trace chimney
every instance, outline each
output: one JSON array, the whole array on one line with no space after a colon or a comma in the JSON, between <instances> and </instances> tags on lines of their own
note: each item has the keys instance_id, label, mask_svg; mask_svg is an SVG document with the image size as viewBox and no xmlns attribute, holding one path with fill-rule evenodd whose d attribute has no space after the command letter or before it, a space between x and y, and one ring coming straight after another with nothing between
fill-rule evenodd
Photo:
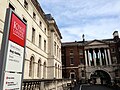
<instances>
[{"instance_id":1,"label":"chimney","mask_svg":"<svg viewBox=\"0 0 120 90\"><path fill-rule=\"evenodd\" d=\"M114 31L113 36L114 41L116 41L120 38L119 37L118 31Z\"/></svg>"}]
</instances>

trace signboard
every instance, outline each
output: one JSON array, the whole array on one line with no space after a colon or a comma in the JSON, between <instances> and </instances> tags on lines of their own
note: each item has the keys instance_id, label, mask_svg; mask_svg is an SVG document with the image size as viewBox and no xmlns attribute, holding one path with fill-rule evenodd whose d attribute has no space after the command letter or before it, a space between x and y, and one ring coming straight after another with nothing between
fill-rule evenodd
<instances>
[{"instance_id":1,"label":"signboard","mask_svg":"<svg viewBox=\"0 0 120 90\"><path fill-rule=\"evenodd\" d=\"M11 16L10 29L9 40L16 43L21 46L24 47L25 43L26 27L26 26L13 12Z\"/></svg>"},{"instance_id":2,"label":"signboard","mask_svg":"<svg viewBox=\"0 0 120 90\"><path fill-rule=\"evenodd\" d=\"M19 72L22 72L23 58L24 52L24 48L15 43L11 41L9 41L8 44L8 48L7 55L6 64L5 71Z\"/></svg>"},{"instance_id":3,"label":"signboard","mask_svg":"<svg viewBox=\"0 0 120 90\"><path fill-rule=\"evenodd\" d=\"M22 81L21 83L22 74L10 73L6 72L5 74L4 83L3 90L20 90L21 86Z\"/></svg>"},{"instance_id":4,"label":"signboard","mask_svg":"<svg viewBox=\"0 0 120 90\"><path fill-rule=\"evenodd\" d=\"M26 29L27 25L13 12L15 11L13 11L9 8L6 13L6 18L4 28L3 38L1 50L0 65L1 63L0 68L0 90L20 90L22 85L23 73L24 62L25 54L25 50L26 34Z\"/></svg>"}]
</instances>

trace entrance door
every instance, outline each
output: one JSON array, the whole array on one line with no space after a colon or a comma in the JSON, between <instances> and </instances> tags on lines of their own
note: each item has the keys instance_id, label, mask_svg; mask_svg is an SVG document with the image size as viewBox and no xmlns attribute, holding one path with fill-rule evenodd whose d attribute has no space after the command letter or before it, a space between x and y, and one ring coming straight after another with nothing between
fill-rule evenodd
<instances>
[{"instance_id":1,"label":"entrance door","mask_svg":"<svg viewBox=\"0 0 120 90\"><path fill-rule=\"evenodd\" d=\"M70 78L73 79L75 78L75 73L70 73Z\"/></svg>"}]
</instances>

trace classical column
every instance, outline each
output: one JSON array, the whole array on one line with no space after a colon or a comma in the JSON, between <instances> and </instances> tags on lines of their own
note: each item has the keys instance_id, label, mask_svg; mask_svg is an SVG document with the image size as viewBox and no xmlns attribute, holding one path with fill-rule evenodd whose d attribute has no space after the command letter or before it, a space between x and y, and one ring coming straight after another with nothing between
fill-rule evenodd
<instances>
[{"instance_id":1,"label":"classical column","mask_svg":"<svg viewBox=\"0 0 120 90\"><path fill-rule=\"evenodd\" d=\"M109 61L110 66L112 63L111 62L111 58L109 49L107 49Z\"/></svg>"},{"instance_id":2,"label":"classical column","mask_svg":"<svg viewBox=\"0 0 120 90\"><path fill-rule=\"evenodd\" d=\"M102 61L100 49L99 50L99 55L100 59L99 57L100 61L100 65L102 66Z\"/></svg>"},{"instance_id":3,"label":"classical column","mask_svg":"<svg viewBox=\"0 0 120 90\"><path fill-rule=\"evenodd\" d=\"M87 54L85 49L85 62L86 66L88 66L87 59Z\"/></svg>"},{"instance_id":4,"label":"classical column","mask_svg":"<svg viewBox=\"0 0 120 90\"><path fill-rule=\"evenodd\" d=\"M88 67L89 65L89 59L88 50L86 50L87 61Z\"/></svg>"},{"instance_id":5,"label":"classical column","mask_svg":"<svg viewBox=\"0 0 120 90\"><path fill-rule=\"evenodd\" d=\"M91 56L89 50L88 51L88 56L89 66L91 66L90 58Z\"/></svg>"},{"instance_id":6,"label":"classical column","mask_svg":"<svg viewBox=\"0 0 120 90\"><path fill-rule=\"evenodd\" d=\"M96 66L96 55L95 50L93 50L93 54L94 66Z\"/></svg>"},{"instance_id":7,"label":"classical column","mask_svg":"<svg viewBox=\"0 0 120 90\"><path fill-rule=\"evenodd\" d=\"M107 49L104 49L105 55L106 65L108 65L107 55L106 50Z\"/></svg>"}]
</instances>

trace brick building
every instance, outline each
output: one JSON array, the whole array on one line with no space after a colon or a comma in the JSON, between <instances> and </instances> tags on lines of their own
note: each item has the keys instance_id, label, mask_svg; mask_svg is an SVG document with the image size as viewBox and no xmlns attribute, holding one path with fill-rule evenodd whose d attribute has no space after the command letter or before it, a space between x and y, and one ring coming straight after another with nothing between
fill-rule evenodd
<instances>
[{"instance_id":1,"label":"brick building","mask_svg":"<svg viewBox=\"0 0 120 90\"><path fill-rule=\"evenodd\" d=\"M115 81L118 82L120 78L120 43L120 39L118 33L118 31L115 31L113 34L113 39L94 40L88 41L80 41L70 42L62 43L62 51L63 73L63 77L66 78L76 78L76 80L79 80L83 82L90 81L93 83L103 83L103 84L108 82L110 83Z\"/></svg>"},{"instance_id":2,"label":"brick building","mask_svg":"<svg viewBox=\"0 0 120 90\"><path fill-rule=\"evenodd\" d=\"M62 60L63 70L62 75L63 73L63 78L75 78L79 79L79 76L78 67L81 63L83 66L85 62L84 61L84 55L83 50L84 52L83 42L79 42L75 41L77 42L63 43L62 44Z\"/></svg>"}]
</instances>

